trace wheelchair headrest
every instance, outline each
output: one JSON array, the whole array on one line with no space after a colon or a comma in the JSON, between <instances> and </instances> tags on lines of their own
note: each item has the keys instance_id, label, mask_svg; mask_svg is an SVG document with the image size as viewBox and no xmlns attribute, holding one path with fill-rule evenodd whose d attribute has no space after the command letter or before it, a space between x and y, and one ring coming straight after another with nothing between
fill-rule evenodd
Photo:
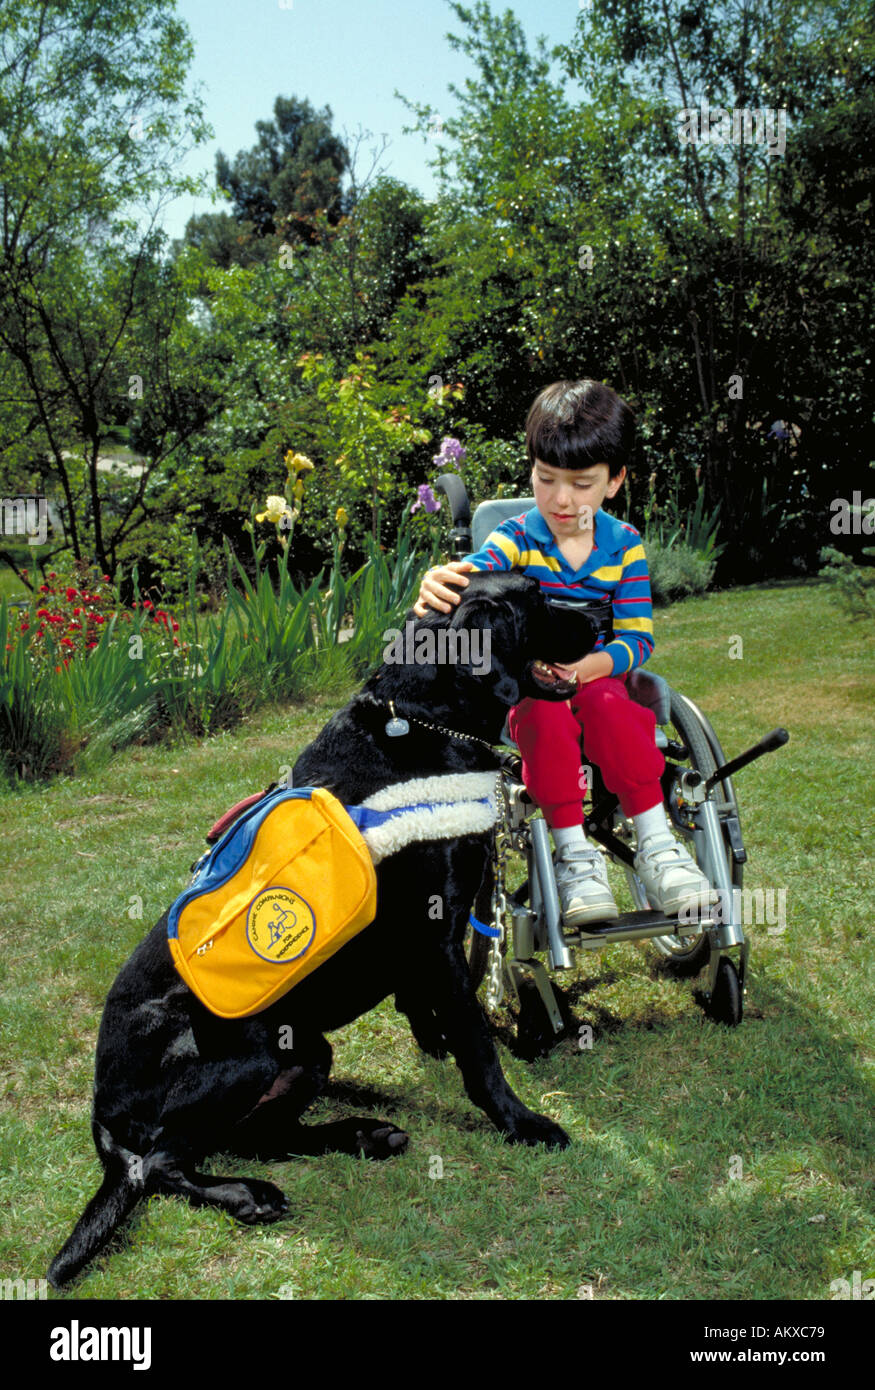
<instances>
[{"instance_id":1,"label":"wheelchair headrest","mask_svg":"<svg viewBox=\"0 0 875 1390\"><path fill-rule=\"evenodd\" d=\"M490 533L505 520L532 509L535 505L535 499L531 497L507 499L503 498L485 501L477 506L472 518L472 551L479 550Z\"/></svg>"}]
</instances>

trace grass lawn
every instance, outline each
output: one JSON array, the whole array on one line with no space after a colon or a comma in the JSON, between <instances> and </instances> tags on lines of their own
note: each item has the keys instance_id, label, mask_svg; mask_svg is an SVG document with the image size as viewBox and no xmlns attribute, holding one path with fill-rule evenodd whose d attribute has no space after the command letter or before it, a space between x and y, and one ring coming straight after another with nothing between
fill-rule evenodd
<instances>
[{"instance_id":1,"label":"grass lawn","mask_svg":"<svg viewBox=\"0 0 875 1390\"><path fill-rule=\"evenodd\" d=\"M691 984L655 975L650 948L622 944L587 956L565 980L577 1019L595 1028L591 1051L564 1040L548 1058L529 1065L498 1043L509 1081L526 1102L558 1119L575 1141L563 1154L509 1147L465 1095L455 1065L421 1056L390 1000L334 1036L334 1078L313 1119L374 1112L409 1130L411 1147L400 1159L372 1166L340 1155L263 1165L219 1155L208 1170L270 1177L287 1192L293 1215L279 1225L251 1229L177 1199L153 1198L70 1293L81 1298L484 1298L706 1299L829 1299L831 1280L875 1277L875 1128L873 1110L873 705L872 635L835 608L823 583L737 590L687 602L657 616L656 670L705 708L730 756L781 723L792 732L789 745L738 774L736 781L748 854L745 887L786 889L786 931L753 924L745 1020L735 1031L709 1023L693 1000ZM2 797L6 865L1 883L2 1079L0 1269L5 1277L40 1278L98 1184L99 1167L88 1128L93 1055L103 998L133 945L186 883L205 829L226 806L278 776L339 704L324 697L312 704L263 711L233 732L182 748L131 748L102 772Z\"/></svg>"}]
</instances>

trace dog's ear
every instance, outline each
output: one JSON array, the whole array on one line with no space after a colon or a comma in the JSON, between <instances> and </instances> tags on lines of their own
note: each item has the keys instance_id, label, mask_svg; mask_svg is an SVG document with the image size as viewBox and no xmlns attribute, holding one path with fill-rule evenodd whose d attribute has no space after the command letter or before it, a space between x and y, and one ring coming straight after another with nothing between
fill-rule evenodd
<instances>
[{"instance_id":1,"label":"dog's ear","mask_svg":"<svg viewBox=\"0 0 875 1390\"><path fill-rule=\"evenodd\" d=\"M496 698L508 708L520 701L519 683L507 666L508 656L516 656L518 651L517 613L509 600L473 595L458 606L449 624L457 643L456 667L472 677L488 682Z\"/></svg>"}]
</instances>

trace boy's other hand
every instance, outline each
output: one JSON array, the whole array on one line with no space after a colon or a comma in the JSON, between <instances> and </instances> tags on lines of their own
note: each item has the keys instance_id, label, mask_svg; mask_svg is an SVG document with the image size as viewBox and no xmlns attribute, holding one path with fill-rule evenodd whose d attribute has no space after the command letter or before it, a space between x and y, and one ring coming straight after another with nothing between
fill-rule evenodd
<instances>
[{"instance_id":1,"label":"boy's other hand","mask_svg":"<svg viewBox=\"0 0 875 1390\"><path fill-rule=\"evenodd\" d=\"M417 617L424 617L429 606L447 614L461 601L461 595L453 588L446 588L447 585L466 587L469 582L464 576L467 571L475 571L476 567L467 561L453 561L427 571L422 580L418 597L412 608Z\"/></svg>"},{"instance_id":2,"label":"boy's other hand","mask_svg":"<svg viewBox=\"0 0 875 1390\"><path fill-rule=\"evenodd\" d=\"M553 669L569 679L576 676L579 686L600 678L610 676L613 668L613 662L610 654L604 651L592 652L577 662L564 665L557 663L553 663Z\"/></svg>"}]
</instances>

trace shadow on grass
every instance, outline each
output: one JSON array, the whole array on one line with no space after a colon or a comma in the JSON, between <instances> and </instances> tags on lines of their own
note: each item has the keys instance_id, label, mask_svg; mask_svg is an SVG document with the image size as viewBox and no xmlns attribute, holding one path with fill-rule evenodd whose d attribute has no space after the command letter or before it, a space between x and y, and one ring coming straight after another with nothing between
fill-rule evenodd
<instances>
[{"instance_id":1,"label":"shadow on grass","mask_svg":"<svg viewBox=\"0 0 875 1390\"><path fill-rule=\"evenodd\" d=\"M873 1088L863 1070L857 1044L777 981L759 977L751 984L758 1012L731 1031L693 1013L680 1018L657 1000L648 1014L624 1022L612 1010L595 1007L597 1037L610 1042L583 1057L565 1043L531 1069L529 1085L516 1075L515 1086L535 1109L549 1093L567 1098L564 1123L586 1128L568 1151L548 1157L555 1187L541 1204L572 1198L587 1220L602 1222L604 1195L594 1181L605 1164L627 1229L614 1239L614 1262L622 1249L636 1252L648 1233L673 1281L670 1297L830 1297L830 1279L850 1276L833 1247L863 1250L872 1202ZM487 1141L478 1156L480 1171L517 1169L522 1182L532 1153L503 1146L487 1118L467 1101L453 1060L427 1062L413 1084L386 1085L353 1075L332 1079L306 1122L317 1123L359 1111L393 1119L412 1136L437 1128L475 1139ZM274 1228L291 1239L303 1234L295 1209L296 1177L320 1159L294 1156L267 1164L222 1153L204 1163L206 1171L244 1177L269 1175L291 1199L291 1216ZM305 1235L310 1242L336 1238L337 1202L344 1198L335 1181L326 1180L324 1201L306 1200ZM672 1203L683 1203L687 1247L680 1251L651 1225L657 1209L672 1211ZM101 1269L118 1249L136 1244L145 1207L140 1205L89 1269ZM459 1104L447 1103L443 1078L429 1095L431 1068L450 1067ZM611 1094L620 1048L625 1071L620 1114ZM567 991L571 1002L589 998L594 982L585 979ZM728 1159L744 1154L744 1180L728 1180ZM388 1182L385 1221L396 1222L398 1196ZM535 1240L525 1232L531 1195L521 1199L520 1241ZM538 1248L544 1268L565 1257L559 1249ZM715 1103L715 1094L729 1086L735 1093L729 1108ZM667 1088L684 1079L682 1113ZM64 1293L86 1295L88 1271ZM628 1278L646 1284L651 1275L633 1263ZM445 1132L441 1146L452 1156L452 1140ZM630 1085L629 1066L645 1078ZM680 1167L669 1167L668 1153L676 1154ZM412 1167L402 1181L416 1186ZM855 1269L866 1257L852 1254Z\"/></svg>"}]
</instances>

